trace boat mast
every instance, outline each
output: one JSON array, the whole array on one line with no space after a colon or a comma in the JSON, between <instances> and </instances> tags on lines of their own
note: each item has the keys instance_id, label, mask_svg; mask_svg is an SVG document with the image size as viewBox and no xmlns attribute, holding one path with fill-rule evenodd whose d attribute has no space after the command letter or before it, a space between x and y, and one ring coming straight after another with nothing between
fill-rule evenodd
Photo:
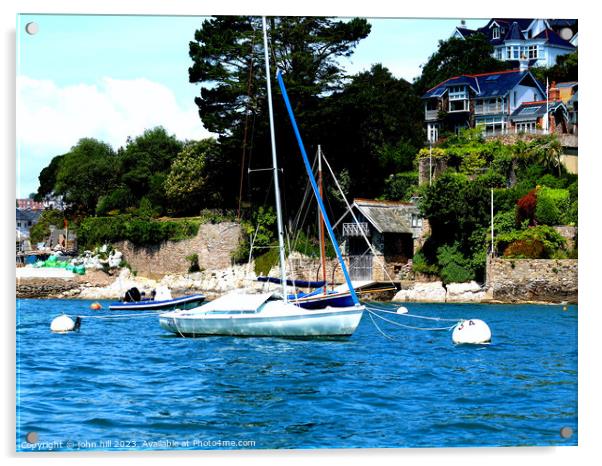
<instances>
[{"instance_id":1,"label":"boat mast","mask_svg":"<svg viewBox=\"0 0 602 466\"><path fill-rule=\"evenodd\" d=\"M287 303L286 280L284 234L279 184L279 174L277 161L275 135L272 103L270 69L268 47L266 18L264 15L262 19L265 63L268 106L270 126L271 146L273 167L275 195L277 218L279 249L280 267L282 287L282 298Z\"/></svg>"},{"instance_id":2,"label":"boat mast","mask_svg":"<svg viewBox=\"0 0 602 466\"><path fill-rule=\"evenodd\" d=\"M320 209L318 209L319 213L319 235L320 247L321 261L322 273L324 284L324 295L327 295L326 281L327 283L326 265L325 242L325 237L324 222L322 214ZM322 146L318 145L318 179L320 196L323 200L323 189L322 166L321 147Z\"/></svg>"}]
</instances>

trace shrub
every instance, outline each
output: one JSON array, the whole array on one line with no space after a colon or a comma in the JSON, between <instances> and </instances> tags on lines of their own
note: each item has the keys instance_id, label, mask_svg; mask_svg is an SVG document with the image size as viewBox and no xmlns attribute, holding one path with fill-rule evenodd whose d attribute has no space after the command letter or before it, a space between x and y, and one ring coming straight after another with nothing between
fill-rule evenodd
<instances>
[{"instance_id":1,"label":"shrub","mask_svg":"<svg viewBox=\"0 0 602 466\"><path fill-rule=\"evenodd\" d=\"M543 197L539 196L537 202L535 214L536 219L538 224L549 225L558 225L560 222L561 213L553 199L549 197Z\"/></svg>"},{"instance_id":2,"label":"shrub","mask_svg":"<svg viewBox=\"0 0 602 466\"><path fill-rule=\"evenodd\" d=\"M412 267L413 271L417 273L421 273L429 275L433 275L438 273L438 269L436 265L429 264L423 252L419 250L414 256L412 262Z\"/></svg>"},{"instance_id":3,"label":"shrub","mask_svg":"<svg viewBox=\"0 0 602 466\"><path fill-rule=\"evenodd\" d=\"M188 271L190 273L198 272L201 270L199 264L199 258L197 253L194 253L186 257L186 261L187 259L190 263L190 265Z\"/></svg>"},{"instance_id":4,"label":"shrub","mask_svg":"<svg viewBox=\"0 0 602 466\"><path fill-rule=\"evenodd\" d=\"M535 189L533 189L526 195L521 198L517 201L517 205L516 216L517 224L522 224L524 220L528 220L530 226L535 224L535 212L537 204L537 193Z\"/></svg>"},{"instance_id":5,"label":"shrub","mask_svg":"<svg viewBox=\"0 0 602 466\"><path fill-rule=\"evenodd\" d=\"M494 216L494 231L496 235L508 233L512 231L517 229L516 216L516 208L511 210L498 212Z\"/></svg>"},{"instance_id":6,"label":"shrub","mask_svg":"<svg viewBox=\"0 0 602 466\"><path fill-rule=\"evenodd\" d=\"M503 252L503 256L509 258L523 258L538 259L543 257L544 253L544 245L540 240L532 239L527 239L525 240L518 240L511 243Z\"/></svg>"},{"instance_id":7,"label":"shrub","mask_svg":"<svg viewBox=\"0 0 602 466\"><path fill-rule=\"evenodd\" d=\"M123 240L128 240L137 245L144 245L157 244L167 240L177 241L195 236L201 223L200 219L191 219L162 221L132 217L131 213L109 217L89 217L83 220L78 230L79 244L81 248L92 249L96 246Z\"/></svg>"},{"instance_id":8,"label":"shrub","mask_svg":"<svg viewBox=\"0 0 602 466\"><path fill-rule=\"evenodd\" d=\"M470 266L470 260L465 257L461 252L456 242L454 245L444 245L438 248L437 253L437 257L439 268L439 275L444 283L460 283L469 281L474 279L474 273Z\"/></svg>"},{"instance_id":9,"label":"shrub","mask_svg":"<svg viewBox=\"0 0 602 466\"><path fill-rule=\"evenodd\" d=\"M529 254L520 253L526 257L534 255L538 247L533 241L539 241L543 248L538 258L550 258L559 250L564 250L566 246L566 241L555 229L549 226L541 225L540 226L532 227L521 230L517 230L497 236L496 242L498 253L501 251L505 257L512 257L515 251L525 250ZM508 247L518 241L524 241L511 249L508 254L505 253Z\"/></svg>"},{"instance_id":10,"label":"shrub","mask_svg":"<svg viewBox=\"0 0 602 466\"><path fill-rule=\"evenodd\" d=\"M255 271L256 275L268 275L272 267L279 263L279 252L278 248L271 248L265 253L255 258Z\"/></svg>"},{"instance_id":11,"label":"shrub","mask_svg":"<svg viewBox=\"0 0 602 466\"><path fill-rule=\"evenodd\" d=\"M570 197L569 190L565 189L554 189L546 187L541 187L537 193L537 204L535 216L538 223L548 225L557 225L562 223L563 218L567 215L570 204Z\"/></svg>"},{"instance_id":12,"label":"shrub","mask_svg":"<svg viewBox=\"0 0 602 466\"><path fill-rule=\"evenodd\" d=\"M408 200L414 193L417 186L418 176L417 172L406 172L404 173L396 173L385 180L385 186L382 198L386 200Z\"/></svg>"}]
</instances>

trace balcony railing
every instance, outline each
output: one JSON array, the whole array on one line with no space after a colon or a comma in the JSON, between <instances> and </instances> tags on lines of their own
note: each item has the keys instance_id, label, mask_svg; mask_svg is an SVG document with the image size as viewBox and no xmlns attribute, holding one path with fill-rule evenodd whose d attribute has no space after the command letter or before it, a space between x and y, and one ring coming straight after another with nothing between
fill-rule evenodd
<instances>
[{"instance_id":1,"label":"balcony railing","mask_svg":"<svg viewBox=\"0 0 602 466\"><path fill-rule=\"evenodd\" d=\"M475 105L475 115L480 115L495 114L504 113L504 107L501 105Z\"/></svg>"},{"instance_id":2,"label":"balcony railing","mask_svg":"<svg viewBox=\"0 0 602 466\"><path fill-rule=\"evenodd\" d=\"M439 111L437 110L426 110L425 113L425 121L430 121L437 120Z\"/></svg>"},{"instance_id":3,"label":"balcony railing","mask_svg":"<svg viewBox=\"0 0 602 466\"><path fill-rule=\"evenodd\" d=\"M363 236L361 235L369 236L370 232L368 224L365 222L361 223L343 223L343 236Z\"/></svg>"}]
</instances>

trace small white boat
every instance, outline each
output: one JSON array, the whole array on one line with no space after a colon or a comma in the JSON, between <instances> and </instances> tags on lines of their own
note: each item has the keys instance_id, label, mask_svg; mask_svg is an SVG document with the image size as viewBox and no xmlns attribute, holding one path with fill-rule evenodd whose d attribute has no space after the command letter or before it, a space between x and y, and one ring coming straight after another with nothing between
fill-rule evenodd
<instances>
[{"instance_id":1,"label":"small white boat","mask_svg":"<svg viewBox=\"0 0 602 466\"><path fill-rule=\"evenodd\" d=\"M222 335L241 336L277 336L300 337L333 336L351 336L360 322L364 309L363 305L344 307L328 307L317 309L306 309L292 303L286 303L280 298L272 293L252 295L234 293L224 296L194 309L186 310L178 310L162 314L159 319L161 328L182 336Z\"/></svg>"}]
</instances>

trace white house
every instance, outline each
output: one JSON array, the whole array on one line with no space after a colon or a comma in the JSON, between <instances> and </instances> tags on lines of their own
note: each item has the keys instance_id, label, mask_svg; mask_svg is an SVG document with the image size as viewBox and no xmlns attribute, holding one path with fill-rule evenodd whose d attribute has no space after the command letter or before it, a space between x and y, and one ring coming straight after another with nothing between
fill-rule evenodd
<instances>
[{"instance_id":1,"label":"white house","mask_svg":"<svg viewBox=\"0 0 602 466\"><path fill-rule=\"evenodd\" d=\"M528 66L542 66L549 67L555 65L558 57L572 52L576 49L577 41L577 20L527 19L511 19L493 18L484 26L475 30L468 29L464 27L457 27L452 36L463 39L475 34L480 33L486 35L494 49L493 56L499 60L504 61L517 62L522 59L528 60Z\"/></svg>"}]
</instances>

